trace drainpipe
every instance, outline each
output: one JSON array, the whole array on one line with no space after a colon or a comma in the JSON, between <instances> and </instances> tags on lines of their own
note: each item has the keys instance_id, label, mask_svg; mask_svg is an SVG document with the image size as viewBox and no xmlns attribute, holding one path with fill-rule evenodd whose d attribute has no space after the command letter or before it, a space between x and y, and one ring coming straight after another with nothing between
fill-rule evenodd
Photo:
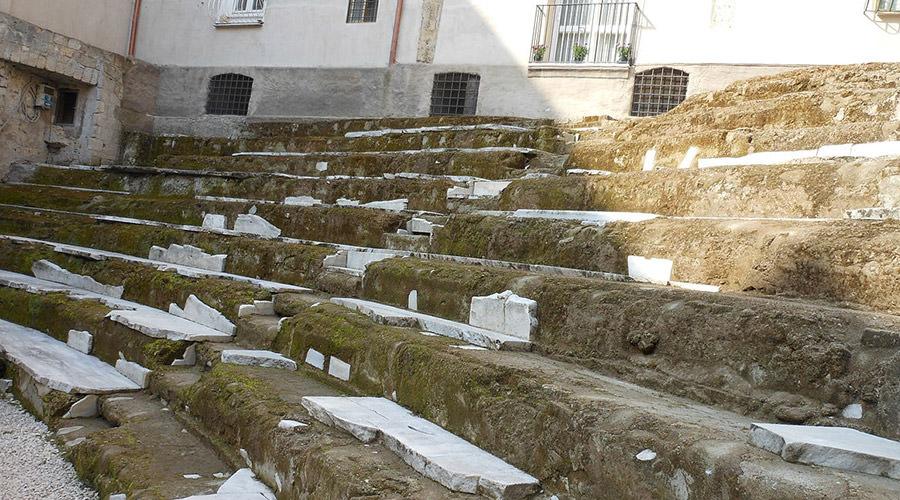
<instances>
[{"instance_id":1,"label":"drainpipe","mask_svg":"<svg viewBox=\"0 0 900 500\"><path fill-rule=\"evenodd\" d=\"M389 66L395 65L397 62L397 55L402 16L404 4L404 0L397 0L396 12L395 17L391 47L390 52Z\"/></svg>"},{"instance_id":2,"label":"drainpipe","mask_svg":"<svg viewBox=\"0 0 900 500\"><path fill-rule=\"evenodd\" d=\"M139 22L141 9L142 0L134 0L134 8L132 16L131 27L128 49L128 57L133 59L135 57Z\"/></svg>"}]
</instances>

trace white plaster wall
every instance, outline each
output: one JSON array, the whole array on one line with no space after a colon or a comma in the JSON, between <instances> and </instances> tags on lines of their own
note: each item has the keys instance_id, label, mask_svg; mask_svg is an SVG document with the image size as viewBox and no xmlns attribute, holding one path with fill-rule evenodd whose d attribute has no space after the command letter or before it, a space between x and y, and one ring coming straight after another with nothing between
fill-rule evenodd
<instances>
[{"instance_id":1,"label":"white plaster wall","mask_svg":"<svg viewBox=\"0 0 900 500\"><path fill-rule=\"evenodd\" d=\"M134 0L0 0L0 12L7 13L41 27L82 41L99 48L122 55L126 54L129 39Z\"/></svg>"},{"instance_id":2,"label":"white plaster wall","mask_svg":"<svg viewBox=\"0 0 900 500\"><path fill-rule=\"evenodd\" d=\"M137 46L137 57L153 64L199 67L224 66L352 68L386 67L389 57L396 2L385 0L380 1L377 23L346 24L348 2L344 0L268 0L263 26L215 27L204 0L144 0Z\"/></svg>"}]
</instances>

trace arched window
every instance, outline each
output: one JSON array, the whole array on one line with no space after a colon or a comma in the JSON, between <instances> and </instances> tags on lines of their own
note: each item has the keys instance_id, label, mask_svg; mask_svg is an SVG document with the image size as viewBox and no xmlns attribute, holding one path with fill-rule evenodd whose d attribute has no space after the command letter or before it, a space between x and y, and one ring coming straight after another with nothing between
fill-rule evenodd
<instances>
[{"instance_id":1,"label":"arched window","mask_svg":"<svg viewBox=\"0 0 900 500\"><path fill-rule=\"evenodd\" d=\"M214 76L210 79L205 113L215 115L234 115L247 116L252 90L253 78L239 74L229 73Z\"/></svg>"},{"instance_id":2,"label":"arched window","mask_svg":"<svg viewBox=\"0 0 900 500\"><path fill-rule=\"evenodd\" d=\"M635 77L631 111L631 116L642 117L659 115L669 111L685 100L687 91L689 74L677 69L666 67L660 67L636 73Z\"/></svg>"},{"instance_id":3,"label":"arched window","mask_svg":"<svg viewBox=\"0 0 900 500\"><path fill-rule=\"evenodd\" d=\"M480 76L476 74L460 73L440 73L435 75L432 94L430 115L435 116L464 115L476 115L477 104L480 82Z\"/></svg>"}]
</instances>

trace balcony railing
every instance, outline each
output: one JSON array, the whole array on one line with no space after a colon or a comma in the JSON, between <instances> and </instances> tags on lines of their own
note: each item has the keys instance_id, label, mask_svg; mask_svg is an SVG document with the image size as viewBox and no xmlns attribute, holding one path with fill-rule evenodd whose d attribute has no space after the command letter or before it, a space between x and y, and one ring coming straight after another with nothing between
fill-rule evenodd
<instances>
[{"instance_id":1,"label":"balcony railing","mask_svg":"<svg viewBox=\"0 0 900 500\"><path fill-rule=\"evenodd\" d=\"M640 13L640 8L636 2L597 0L593 1L581 0L558 0L555 4L537 5L531 51L531 64L568 64L632 64Z\"/></svg>"}]
</instances>

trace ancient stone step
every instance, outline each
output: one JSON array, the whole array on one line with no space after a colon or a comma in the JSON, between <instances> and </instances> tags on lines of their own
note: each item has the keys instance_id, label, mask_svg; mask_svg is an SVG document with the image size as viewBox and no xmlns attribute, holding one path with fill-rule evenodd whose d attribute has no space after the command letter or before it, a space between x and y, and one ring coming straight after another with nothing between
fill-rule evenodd
<instances>
[{"instance_id":1,"label":"ancient stone step","mask_svg":"<svg viewBox=\"0 0 900 500\"><path fill-rule=\"evenodd\" d=\"M342 392L315 379L314 371L303 369L297 372L216 363L211 370L203 373L194 370L174 369L160 374L150 388L169 402L181 417L190 420L203 435L220 445L220 450L241 466L250 468L281 498L356 498L371 497L394 498L472 498L468 495L454 493L417 473L382 444L365 445L343 432L323 425L310 416L299 402L305 396L339 396Z\"/></svg>"},{"instance_id":2,"label":"ancient stone step","mask_svg":"<svg viewBox=\"0 0 900 500\"><path fill-rule=\"evenodd\" d=\"M380 441L419 472L453 490L471 494L482 493L489 497L507 499L525 498L540 490L540 484L536 479L426 420L415 416L407 410L386 398L306 397L302 401L305 408L319 421L345 430L365 443Z\"/></svg>"},{"instance_id":3,"label":"ancient stone step","mask_svg":"<svg viewBox=\"0 0 900 500\"><path fill-rule=\"evenodd\" d=\"M328 304L302 310L284 325L277 344L290 348L291 358L301 359L308 349L347 360L354 366L349 383L370 395L390 396L403 406L538 478L549 493L565 490L570 496L591 498L608 497L676 496L678 491L702 498L729 498L764 489L776 497L806 496L820 490L851 498L888 498L897 490L896 480L786 463L778 456L747 444L751 421L739 415L649 390L572 365L525 353L462 350L451 347L444 338L424 336L417 330L375 325L367 318ZM634 458L647 448L657 455L648 462ZM754 470L735 483L733 470Z\"/></svg>"},{"instance_id":4,"label":"ancient stone step","mask_svg":"<svg viewBox=\"0 0 900 500\"><path fill-rule=\"evenodd\" d=\"M557 210L592 210L651 213L674 216L773 217L824 217L841 218L846 210L863 207L892 205L897 202L897 194L890 181L900 175L896 162L880 159L851 161L832 161L816 164L657 171L620 173L601 177L573 177L517 180L504 190L499 201L499 208L503 210L530 209Z\"/></svg>"},{"instance_id":5,"label":"ancient stone step","mask_svg":"<svg viewBox=\"0 0 900 500\"><path fill-rule=\"evenodd\" d=\"M114 427L92 432L63 432L67 428L59 429L58 435L71 454L71 459L80 475L99 491L104 498L114 494L121 494L131 498L180 498L213 493L223 485L234 469L218 457L216 451L202 438L187 431L164 402L144 393L110 395L100 399L100 415ZM83 424L77 420L64 423L69 430Z\"/></svg>"},{"instance_id":6,"label":"ancient stone step","mask_svg":"<svg viewBox=\"0 0 900 500\"><path fill-rule=\"evenodd\" d=\"M40 184L80 187L98 187L135 193L149 193L173 196L184 195L201 195L253 199L282 200L290 196L310 196L329 204L335 204L339 198L349 197L363 203L408 198L410 210L446 212L446 191L455 184L445 179L425 179L345 178L333 179L286 177L282 174L218 173L191 171L163 171L152 169L117 167L70 167L16 164L12 166L6 180L12 182L28 182Z\"/></svg>"},{"instance_id":7,"label":"ancient stone step","mask_svg":"<svg viewBox=\"0 0 900 500\"><path fill-rule=\"evenodd\" d=\"M871 349L861 342L866 328L900 332L900 317L845 309L810 302L721 293L714 294L653 285L537 275L531 273L406 258L383 261L369 265L361 294L364 299L400 307L407 307L410 292L416 290L418 312L456 321L469 320L471 299L509 290L537 302L538 327L531 338L535 351L610 372L628 380L718 406L793 423L811 423L838 415L846 405L863 402L866 409L861 422L883 436L900 437L900 420L896 418L899 402L888 388L895 350ZM879 392L877 399L866 396L870 390Z\"/></svg>"}]
</instances>

